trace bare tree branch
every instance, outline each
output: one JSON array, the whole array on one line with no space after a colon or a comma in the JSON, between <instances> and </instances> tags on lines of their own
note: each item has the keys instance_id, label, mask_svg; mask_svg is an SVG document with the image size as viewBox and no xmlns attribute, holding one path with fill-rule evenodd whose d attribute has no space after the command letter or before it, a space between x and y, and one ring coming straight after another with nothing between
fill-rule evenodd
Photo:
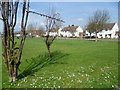
<instances>
[{"instance_id":1,"label":"bare tree branch","mask_svg":"<svg viewBox=\"0 0 120 90\"><path fill-rule=\"evenodd\" d=\"M27 12L35 14L49 18L54 19L58 21L64 22L66 21L61 20L61 19L50 16L43 14L33 11L28 10L30 11L26 10Z\"/></svg>"}]
</instances>

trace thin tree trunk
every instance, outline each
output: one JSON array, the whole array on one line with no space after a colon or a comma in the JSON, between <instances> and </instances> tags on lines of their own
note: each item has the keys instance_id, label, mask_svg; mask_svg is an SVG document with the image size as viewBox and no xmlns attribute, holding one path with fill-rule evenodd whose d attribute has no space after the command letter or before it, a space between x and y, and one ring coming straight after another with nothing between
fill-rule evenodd
<instances>
[{"instance_id":1,"label":"thin tree trunk","mask_svg":"<svg viewBox=\"0 0 120 90\"><path fill-rule=\"evenodd\" d=\"M91 32L90 34L90 40L91 38Z\"/></svg>"},{"instance_id":2,"label":"thin tree trunk","mask_svg":"<svg viewBox=\"0 0 120 90\"><path fill-rule=\"evenodd\" d=\"M96 40L95 40L97 43L97 31L96 34Z\"/></svg>"},{"instance_id":3,"label":"thin tree trunk","mask_svg":"<svg viewBox=\"0 0 120 90\"><path fill-rule=\"evenodd\" d=\"M51 57L50 45L49 47L48 45L48 49L49 57Z\"/></svg>"},{"instance_id":4,"label":"thin tree trunk","mask_svg":"<svg viewBox=\"0 0 120 90\"><path fill-rule=\"evenodd\" d=\"M9 74L9 82L15 82L17 80L18 68L18 67L15 62L12 62L9 66L9 72L8 70Z\"/></svg>"},{"instance_id":5,"label":"thin tree trunk","mask_svg":"<svg viewBox=\"0 0 120 90\"><path fill-rule=\"evenodd\" d=\"M46 41L46 46L47 48L49 57L51 57L51 54L50 47L49 43L47 43L49 41Z\"/></svg>"},{"instance_id":6,"label":"thin tree trunk","mask_svg":"<svg viewBox=\"0 0 120 90\"><path fill-rule=\"evenodd\" d=\"M13 71L14 69L13 76L13 81L14 83L17 79L17 74L18 74L17 70L18 70L16 66L16 64L14 64Z\"/></svg>"}]
</instances>

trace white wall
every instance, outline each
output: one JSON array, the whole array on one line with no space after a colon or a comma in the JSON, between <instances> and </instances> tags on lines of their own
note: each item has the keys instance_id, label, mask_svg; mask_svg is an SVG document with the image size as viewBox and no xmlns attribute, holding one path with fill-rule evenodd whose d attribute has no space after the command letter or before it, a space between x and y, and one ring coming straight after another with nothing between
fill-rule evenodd
<instances>
[{"instance_id":1,"label":"white wall","mask_svg":"<svg viewBox=\"0 0 120 90\"><path fill-rule=\"evenodd\" d=\"M55 36L59 34L56 32L50 32L49 35L51 36Z\"/></svg>"},{"instance_id":2,"label":"white wall","mask_svg":"<svg viewBox=\"0 0 120 90\"><path fill-rule=\"evenodd\" d=\"M83 33L83 29L79 26L76 30L78 32Z\"/></svg>"}]
</instances>

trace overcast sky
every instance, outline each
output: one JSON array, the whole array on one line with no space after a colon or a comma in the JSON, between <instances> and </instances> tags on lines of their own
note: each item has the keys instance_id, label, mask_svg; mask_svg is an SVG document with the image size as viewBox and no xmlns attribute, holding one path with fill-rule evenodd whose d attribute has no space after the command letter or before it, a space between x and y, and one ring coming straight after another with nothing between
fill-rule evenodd
<instances>
[{"instance_id":1,"label":"overcast sky","mask_svg":"<svg viewBox=\"0 0 120 90\"><path fill-rule=\"evenodd\" d=\"M61 18L66 22L64 24L63 22L63 27L66 26L74 24L75 26L78 25L76 26L81 26L83 29L86 24L88 20L89 16L90 16L97 10L108 10L109 13L111 18L111 23L114 22L118 22L118 2L50 2L52 3L48 2L31 2L30 5L30 9L41 13L46 14L48 13L50 8L52 7L56 9L55 11L60 13ZM43 26L44 24L45 18L43 17L31 14L30 14L28 22L28 24L40 25ZM21 8L20 9L19 7L18 20L16 28L16 30L17 32L20 28L21 10ZM1 21L0 24L0 29L2 29L3 25ZM20 7L23 5L21 4L19 4Z\"/></svg>"}]
</instances>

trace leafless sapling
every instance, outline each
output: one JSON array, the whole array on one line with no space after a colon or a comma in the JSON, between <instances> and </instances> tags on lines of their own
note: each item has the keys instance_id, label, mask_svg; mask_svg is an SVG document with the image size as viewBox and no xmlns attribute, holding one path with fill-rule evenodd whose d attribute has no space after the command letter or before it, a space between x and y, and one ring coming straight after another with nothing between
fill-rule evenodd
<instances>
[{"instance_id":1,"label":"leafless sapling","mask_svg":"<svg viewBox=\"0 0 120 90\"><path fill-rule=\"evenodd\" d=\"M58 32L59 29L61 25L61 21L59 20L52 19L50 18L46 18L46 24L45 22L46 30L45 42L49 55L50 58L51 56L51 46L53 42L56 38L58 35L57 34L55 35L50 35L51 32ZM54 18L59 18L60 20L59 15L59 13L58 13L53 12L49 15Z\"/></svg>"},{"instance_id":2,"label":"leafless sapling","mask_svg":"<svg viewBox=\"0 0 120 90\"><path fill-rule=\"evenodd\" d=\"M1 14L4 26L3 35L2 41L3 51L3 56L4 62L6 66L8 72L9 78L9 82L13 82L17 80L18 72L19 65L22 63L20 62L23 48L25 41L26 38L25 31L28 19L28 15L29 13L25 11L27 10L26 9L30 10L29 9L29 1L25 0L23 0L22 7L22 14L21 25L22 37L20 41L20 44L19 45L15 45L18 43L15 41L14 33L17 21L18 8L19 4L19 0L14 0L16 1L10 0L1 0L0 2L1 10Z\"/></svg>"}]
</instances>

